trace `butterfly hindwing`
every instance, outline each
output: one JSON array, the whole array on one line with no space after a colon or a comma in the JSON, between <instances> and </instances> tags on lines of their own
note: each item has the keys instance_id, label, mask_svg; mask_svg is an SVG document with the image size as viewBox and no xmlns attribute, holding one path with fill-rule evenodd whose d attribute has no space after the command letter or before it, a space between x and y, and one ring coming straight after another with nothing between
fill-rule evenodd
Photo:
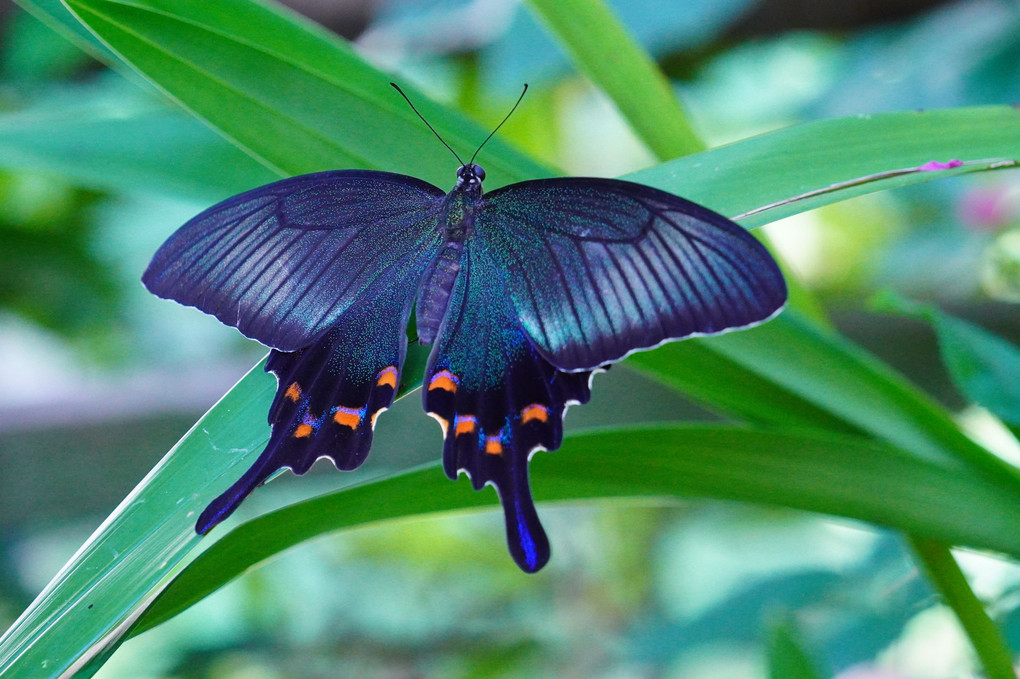
<instances>
[{"instance_id":1,"label":"butterfly hindwing","mask_svg":"<svg viewBox=\"0 0 1020 679\"><path fill-rule=\"evenodd\" d=\"M184 225L158 250L142 279L152 293L201 309L266 345L286 352L307 348L352 305L360 300L372 282L398 265L408 253L428 252L423 261L430 260L436 215L445 192L421 180L395 174L370 171L331 171L290 178L243 193L208 209Z\"/></svg>"},{"instance_id":2,"label":"butterfly hindwing","mask_svg":"<svg viewBox=\"0 0 1020 679\"><path fill-rule=\"evenodd\" d=\"M272 351L265 368L278 378L278 387L268 418L272 428L270 439L264 451L248 472L206 508L199 520L197 530L203 533L228 516L252 490L281 468L289 468L299 475L305 473L318 458L329 458L340 470L353 470L363 463L369 452L376 419L380 413L391 405L400 383L407 342L406 331L413 297L423 264L419 257L406 254L389 272L368 288L357 302L344 312L331 328L310 346L295 352Z\"/></svg>"},{"instance_id":3,"label":"butterfly hindwing","mask_svg":"<svg viewBox=\"0 0 1020 679\"><path fill-rule=\"evenodd\" d=\"M498 255L502 267L516 274L509 278L509 294L528 334L549 362L564 370L586 370L615 361L635 350L654 347L667 340L716 333L765 321L786 303L786 286L778 266L764 247L745 230L712 211L662 191L634 183L605 179L564 178L529 181L504 187L486 194L477 222L489 250Z\"/></svg>"},{"instance_id":4,"label":"butterfly hindwing","mask_svg":"<svg viewBox=\"0 0 1020 679\"><path fill-rule=\"evenodd\" d=\"M556 369L535 350L519 321L507 293L507 275L485 249L476 246L465 249L449 307L426 370L423 399L426 411L439 421L444 431L444 467L449 478L456 478L458 471L467 471L476 490L489 483L496 487L504 509L510 552L521 568L532 573L546 564L551 550L535 510L528 481L528 458L537 449L557 449L562 441L562 417L567 404L587 402L589 395L589 373L565 373Z\"/></svg>"}]
</instances>

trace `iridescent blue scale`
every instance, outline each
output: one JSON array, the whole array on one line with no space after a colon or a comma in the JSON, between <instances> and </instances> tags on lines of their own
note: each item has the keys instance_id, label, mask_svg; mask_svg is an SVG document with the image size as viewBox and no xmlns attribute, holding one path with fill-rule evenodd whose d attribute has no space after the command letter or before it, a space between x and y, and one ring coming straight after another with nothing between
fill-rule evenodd
<instances>
[{"instance_id":1,"label":"iridescent blue scale","mask_svg":"<svg viewBox=\"0 0 1020 679\"><path fill-rule=\"evenodd\" d=\"M271 440L252 468L202 512L195 529L203 534L228 516L253 489L283 467L302 475L321 456L345 471L358 467L368 454L376 418L396 397L406 349L406 329L414 306L420 342L433 345L423 383L424 409L443 426L445 471L451 479L466 471L476 489L493 484L503 504L510 552L522 570L534 573L549 560L550 548L530 495L527 460L536 449L554 450L562 444L562 418L567 405L588 401L591 373L633 352L673 340L755 325L772 317L786 302L786 287L776 263L758 241L723 216L670 194L637 184L607 179L565 178L523 182L482 194L483 169L470 162L459 167L457 184L450 193L408 176L373 171L334 171L294 177L244 193L208 209L184 225L158 250L142 280L153 294L199 308L272 348L266 368L278 377L278 391L269 413Z\"/></svg>"}]
</instances>

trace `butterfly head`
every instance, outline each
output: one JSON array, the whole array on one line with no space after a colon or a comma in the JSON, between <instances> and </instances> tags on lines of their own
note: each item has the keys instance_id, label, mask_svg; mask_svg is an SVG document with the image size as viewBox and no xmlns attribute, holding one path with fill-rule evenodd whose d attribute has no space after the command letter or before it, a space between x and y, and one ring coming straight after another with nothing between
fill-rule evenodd
<instances>
[{"instance_id":1,"label":"butterfly head","mask_svg":"<svg viewBox=\"0 0 1020 679\"><path fill-rule=\"evenodd\" d=\"M480 193L481 185L485 178L485 170L479 165L472 162L461 166L457 171L457 188L465 189L466 188L478 190Z\"/></svg>"}]
</instances>

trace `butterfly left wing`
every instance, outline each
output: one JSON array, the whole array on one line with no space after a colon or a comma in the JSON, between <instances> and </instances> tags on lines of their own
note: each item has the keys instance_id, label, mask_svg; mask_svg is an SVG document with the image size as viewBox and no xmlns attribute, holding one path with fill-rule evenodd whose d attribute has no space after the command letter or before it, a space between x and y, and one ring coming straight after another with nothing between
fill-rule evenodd
<instances>
[{"instance_id":1,"label":"butterfly left wing","mask_svg":"<svg viewBox=\"0 0 1020 679\"><path fill-rule=\"evenodd\" d=\"M505 514L508 543L512 556L524 571L537 572L549 559L550 548L533 503L528 480L528 460L536 449L557 449L562 441L562 416L567 405L588 401L590 372L570 373L560 372L536 351L523 329L507 293L508 274L485 248L469 242L460 263L460 270L426 370L423 398L425 410L441 423L444 434L444 470L452 480L461 469L468 473L476 490L490 483L497 489Z\"/></svg>"},{"instance_id":2,"label":"butterfly left wing","mask_svg":"<svg viewBox=\"0 0 1020 679\"><path fill-rule=\"evenodd\" d=\"M477 223L487 249L498 256L500 266L512 272L508 292L528 334L544 357L563 371L587 370L619 360L634 350L652 348L666 341L748 327L768 319L784 306L787 294L781 270L766 249L750 234L726 218L703 207L657 189L625 181L588 178L562 178L531 181L510 185L485 194Z\"/></svg>"},{"instance_id":3,"label":"butterfly left wing","mask_svg":"<svg viewBox=\"0 0 1020 679\"><path fill-rule=\"evenodd\" d=\"M445 192L420 180L395 174L369 171L333 171L290 178L241 194L210 208L183 226L159 249L142 280L153 293L199 308L273 348L265 369L278 377L278 391L268 417L273 430L266 448L249 470L205 509L195 527L203 534L231 513L253 489L282 467L304 474L318 458L328 457L342 470L359 466L369 451L376 416L391 404L398 388L406 346L406 325L423 272L442 242L436 216Z\"/></svg>"}]
</instances>

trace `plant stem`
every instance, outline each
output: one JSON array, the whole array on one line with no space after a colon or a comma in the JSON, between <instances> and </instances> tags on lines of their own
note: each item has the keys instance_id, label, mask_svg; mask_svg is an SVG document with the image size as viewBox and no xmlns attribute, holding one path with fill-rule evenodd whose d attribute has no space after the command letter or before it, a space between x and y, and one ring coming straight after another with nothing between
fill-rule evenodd
<instances>
[{"instance_id":1,"label":"plant stem","mask_svg":"<svg viewBox=\"0 0 1020 679\"><path fill-rule=\"evenodd\" d=\"M910 536L910 543L915 554L948 605L952 608L974 648L987 676L991 679L1018 679L1013 666L1011 653L1000 630L991 619L967 582L947 544L936 540Z\"/></svg>"}]
</instances>

